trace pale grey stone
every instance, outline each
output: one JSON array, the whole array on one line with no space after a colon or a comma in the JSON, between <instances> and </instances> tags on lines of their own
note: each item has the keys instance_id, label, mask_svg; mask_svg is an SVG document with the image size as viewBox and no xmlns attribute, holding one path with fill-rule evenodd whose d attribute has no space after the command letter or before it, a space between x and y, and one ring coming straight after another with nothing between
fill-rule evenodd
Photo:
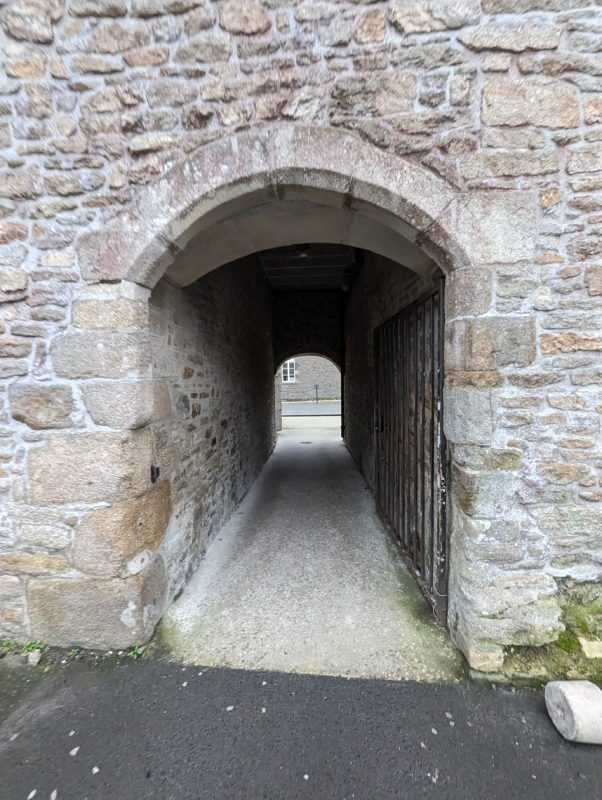
<instances>
[{"instance_id":1,"label":"pale grey stone","mask_svg":"<svg viewBox=\"0 0 602 800\"><path fill-rule=\"evenodd\" d=\"M491 444L493 432L491 397L491 392L485 389L478 389L470 387L448 387L445 392L444 399L444 432L449 443L487 445Z\"/></svg>"},{"instance_id":2,"label":"pale grey stone","mask_svg":"<svg viewBox=\"0 0 602 800\"><path fill-rule=\"evenodd\" d=\"M552 721L557 729L566 740L584 743L602 745L602 690L590 681L554 681L547 684L545 690L545 700L548 712Z\"/></svg>"}]
</instances>

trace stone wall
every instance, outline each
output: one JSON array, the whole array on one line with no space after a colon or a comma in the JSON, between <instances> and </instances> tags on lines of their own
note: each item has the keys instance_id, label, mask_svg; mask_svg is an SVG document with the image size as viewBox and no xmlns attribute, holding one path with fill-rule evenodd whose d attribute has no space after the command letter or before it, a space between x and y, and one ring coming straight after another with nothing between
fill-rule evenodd
<instances>
[{"instance_id":1,"label":"stone wall","mask_svg":"<svg viewBox=\"0 0 602 800\"><path fill-rule=\"evenodd\" d=\"M345 411L345 439L347 446L371 488L375 489L375 395L374 332L377 327L427 291L442 274L437 270L421 277L397 264L374 254L366 253L365 261L354 284L346 311L345 323L346 341L346 369L344 383Z\"/></svg>"},{"instance_id":2,"label":"stone wall","mask_svg":"<svg viewBox=\"0 0 602 800\"><path fill-rule=\"evenodd\" d=\"M123 297L114 285L94 286L73 305L74 332L58 337L53 344L54 366L58 380L49 387L21 381L12 383L9 394L11 414L21 424L28 447L24 502L10 509L13 524L0 555L2 593L5 604L0 635L38 637L49 643L118 646L147 638L168 603L197 565L210 538L229 517L257 475L274 444L273 352L270 294L264 275L254 263L228 265L185 290L160 281L147 304L134 287ZM146 358L132 344L136 336L144 342ZM42 432L59 429L47 439ZM235 313L236 326L228 322Z\"/></svg>"},{"instance_id":3,"label":"stone wall","mask_svg":"<svg viewBox=\"0 0 602 800\"><path fill-rule=\"evenodd\" d=\"M161 466L161 478L171 485L172 516L161 550L166 563L170 598L180 590L198 563L211 538L217 533L238 505L257 476L275 443L274 419L272 313L269 288L262 270L252 261L226 265L183 290L162 280L151 294L151 344L154 379L164 386L170 401L171 415L156 414L151 429L154 440L156 463Z\"/></svg>"},{"instance_id":4,"label":"stone wall","mask_svg":"<svg viewBox=\"0 0 602 800\"><path fill-rule=\"evenodd\" d=\"M291 200L288 230L308 241L345 241L417 265L419 245L447 271L446 431L454 458L453 570L455 585L449 625L475 667L498 668L504 646L553 640L562 628L560 596L567 581L600 582L600 448L601 320L602 8L585 0L458 0L454 2L328 2L165 0L15 0L2 6L3 72L0 82L0 378L2 382L0 584L4 631L27 637L42 595L59 622L86 599L128 621L129 643L147 634L164 592L159 562L127 580L91 578L76 593L70 542L87 503L117 504L160 491L148 478L154 456L149 428L157 392L150 374L148 292L221 202L235 202L244 189L275 209L268 226L254 208L244 235L254 249L281 244L283 197ZM208 248L226 247L242 228L234 225L209 238L191 255L193 273ZM322 238L305 233L304 192L309 186L326 205L311 221ZM119 415L107 426L108 402L98 400L104 387ZM277 353L277 363L302 349Z\"/></svg>"},{"instance_id":5,"label":"stone wall","mask_svg":"<svg viewBox=\"0 0 602 800\"><path fill-rule=\"evenodd\" d=\"M294 383L283 383L280 371L281 387L281 396L283 401L316 400L316 384L318 388L318 400L335 399L341 399L341 372L332 362L325 358L313 356L300 356L295 358L295 374L296 378Z\"/></svg>"},{"instance_id":6,"label":"stone wall","mask_svg":"<svg viewBox=\"0 0 602 800\"><path fill-rule=\"evenodd\" d=\"M345 303L345 296L340 291L289 291L273 293L273 303L275 354L275 364L280 365L283 361L303 353L314 353L323 355L338 364L342 363L343 355L343 319Z\"/></svg>"}]
</instances>

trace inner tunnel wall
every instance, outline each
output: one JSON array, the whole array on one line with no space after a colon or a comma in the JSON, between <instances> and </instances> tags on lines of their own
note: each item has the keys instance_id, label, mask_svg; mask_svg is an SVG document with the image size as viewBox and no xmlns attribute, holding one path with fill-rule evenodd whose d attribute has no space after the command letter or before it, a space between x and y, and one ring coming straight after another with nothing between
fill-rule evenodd
<instances>
[{"instance_id":1,"label":"inner tunnel wall","mask_svg":"<svg viewBox=\"0 0 602 800\"><path fill-rule=\"evenodd\" d=\"M177 288L164 279L157 285L151 297L151 342L154 378L159 379L169 393L172 414L152 424L157 463L161 464L161 477L171 481L172 516L162 548L167 569L169 598L178 592L198 563L209 541L228 519L249 489L270 454L275 442L272 319L269 287L261 270L254 262L243 260L214 271L187 288Z\"/></svg>"}]
</instances>

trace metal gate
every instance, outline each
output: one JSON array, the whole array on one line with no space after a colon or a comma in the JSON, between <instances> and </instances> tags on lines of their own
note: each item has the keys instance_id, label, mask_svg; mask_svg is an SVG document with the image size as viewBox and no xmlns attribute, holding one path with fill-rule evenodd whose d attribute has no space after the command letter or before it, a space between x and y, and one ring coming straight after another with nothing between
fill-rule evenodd
<instances>
[{"instance_id":1,"label":"metal gate","mask_svg":"<svg viewBox=\"0 0 602 800\"><path fill-rule=\"evenodd\" d=\"M446 625L447 600L446 481L445 443L442 428L443 350L443 279L438 287L377 328L375 334L376 392L376 499L378 513L399 543L404 555L432 606L438 623Z\"/></svg>"}]
</instances>

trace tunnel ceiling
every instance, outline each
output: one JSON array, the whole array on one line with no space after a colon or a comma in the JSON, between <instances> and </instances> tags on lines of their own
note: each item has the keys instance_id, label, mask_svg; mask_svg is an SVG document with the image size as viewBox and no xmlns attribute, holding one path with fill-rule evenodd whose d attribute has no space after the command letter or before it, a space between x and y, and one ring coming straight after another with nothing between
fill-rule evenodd
<instances>
[{"instance_id":1,"label":"tunnel ceiling","mask_svg":"<svg viewBox=\"0 0 602 800\"><path fill-rule=\"evenodd\" d=\"M272 288L277 291L321 290L345 290L350 287L355 267L355 251L353 247L337 244L311 243L313 244L298 244L261 251L256 256L265 273Z\"/></svg>"}]
</instances>

